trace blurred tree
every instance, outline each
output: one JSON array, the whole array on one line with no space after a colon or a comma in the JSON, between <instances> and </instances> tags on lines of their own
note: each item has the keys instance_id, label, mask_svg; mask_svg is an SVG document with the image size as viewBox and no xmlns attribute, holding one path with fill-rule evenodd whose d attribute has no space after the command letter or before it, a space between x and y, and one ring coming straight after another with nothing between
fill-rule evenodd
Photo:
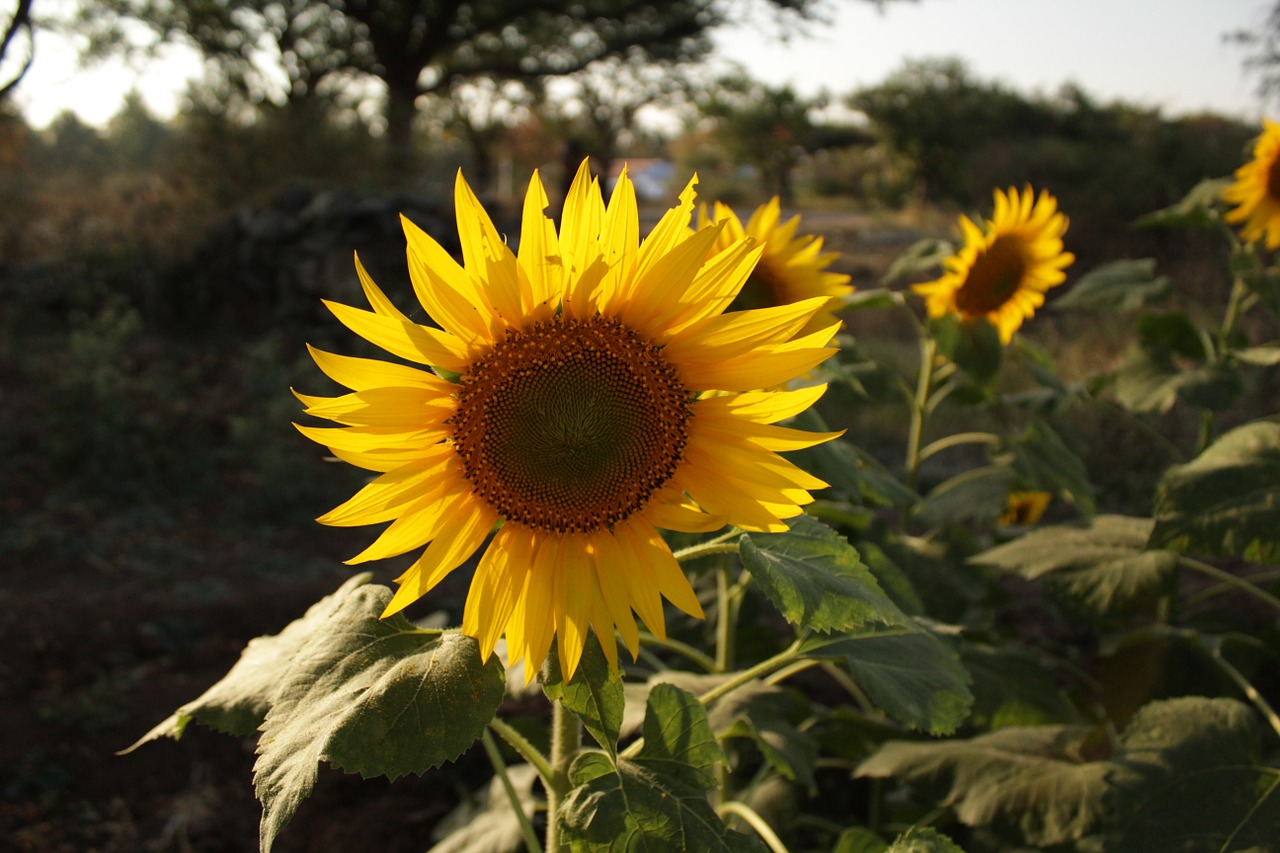
<instances>
[{"instance_id":1,"label":"blurred tree","mask_svg":"<svg viewBox=\"0 0 1280 853\"><path fill-rule=\"evenodd\" d=\"M1255 29L1242 29L1225 34L1226 41L1234 43L1246 51L1244 66L1246 70L1258 75L1257 92L1264 105L1280 100L1280 0L1275 0Z\"/></svg>"},{"instance_id":2,"label":"blurred tree","mask_svg":"<svg viewBox=\"0 0 1280 853\"><path fill-rule=\"evenodd\" d=\"M808 99L799 95L789 86L772 87L741 75L720 79L714 86L702 88L694 94L694 100L702 115L712 118L716 123L715 138L734 163L749 165L755 169L769 194L778 196L785 206L795 200L791 176L802 158L819 150L870 142L870 136L862 129L846 124L825 124L814 121L813 113L828 105L825 94Z\"/></svg>"},{"instance_id":3,"label":"blurred tree","mask_svg":"<svg viewBox=\"0 0 1280 853\"><path fill-rule=\"evenodd\" d=\"M1053 126L1053 116L1038 105L997 84L975 81L963 60L948 58L910 61L878 85L857 90L848 97L847 105L866 114L883 140L913 162L922 194L934 200L945 198L967 202L963 169L966 158L995 135L1025 136L1044 132Z\"/></svg>"},{"instance_id":4,"label":"blurred tree","mask_svg":"<svg viewBox=\"0 0 1280 853\"><path fill-rule=\"evenodd\" d=\"M0 103L3 103L31 67L34 59L34 35L31 14L33 0L16 0L15 8L0 37L0 64L4 61L9 52L24 37L27 45L26 55L17 70L8 75L9 79L0 83Z\"/></svg>"},{"instance_id":5,"label":"blurred tree","mask_svg":"<svg viewBox=\"0 0 1280 853\"><path fill-rule=\"evenodd\" d=\"M602 60L568 77L552 98L545 91L537 109L555 135L568 143L569 161L590 155L598 173L608 175L625 147L637 148L641 138L636 117L645 108L671 105L683 99L693 88L700 69L683 70L676 62L652 61L642 54L632 53ZM577 163L566 163L565 190Z\"/></svg>"},{"instance_id":6,"label":"blurred tree","mask_svg":"<svg viewBox=\"0 0 1280 853\"><path fill-rule=\"evenodd\" d=\"M170 129L152 114L137 91L133 90L127 94L121 108L110 120L106 128L109 142L121 166L134 170L156 169L157 159L163 152L170 140Z\"/></svg>"},{"instance_id":7,"label":"blurred tree","mask_svg":"<svg viewBox=\"0 0 1280 853\"><path fill-rule=\"evenodd\" d=\"M253 0L246 4L210 3L206 0L80 0L79 26L97 52L116 49L126 42L124 23L139 20L164 39L184 38L216 61L243 69L247 81L250 67L259 69L269 46L286 73L289 93L318 91L321 81L343 72L371 75L384 83L387 158L394 171L405 174L413 159L412 125L419 96L449 93L457 81L486 77L527 81L577 72L606 57L641 56L654 60L681 61L703 57L712 49L707 31L741 15L749 0L460 0ZM822 0L754 0L779 14L775 23L813 19Z\"/></svg>"},{"instance_id":8,"label":"blurred tree","mask_svg":"<svg viewBox=\"0 0 1280 853\"><path fill-rule=\"evenodd\" d=\"M41 151L41 158L49 172L81 178L88 176L99 178L107 171L112 159L110 147L97 130L86 124L73 111L65 110L56 116L45 131L47 140Z\"/></svg>"}]
</instances>

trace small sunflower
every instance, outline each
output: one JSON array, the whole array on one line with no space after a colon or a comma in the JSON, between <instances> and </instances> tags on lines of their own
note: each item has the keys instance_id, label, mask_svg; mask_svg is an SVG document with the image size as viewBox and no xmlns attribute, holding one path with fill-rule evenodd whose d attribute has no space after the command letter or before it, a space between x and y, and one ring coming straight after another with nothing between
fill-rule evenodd
<instances>
[{"instance_id":1,"label":"small sunflower","mask_svg":"<svg viewBox=\"0 0 1280 853\"><path fill-rule=\"evenodd\" d=\"M1039 491L1018 491L1009 493L1006 502L1006 509L998 520L999 525L1009 525L1028 526L1036 524L1043 516L1052 500L1052 496L1049 492Z\"/></svg>"},{"instance_id":2,"label":"small sunflower","mask_svg":"<svg viewBox=\"0 0 1280 853\"><path fill-rule=\"evenodd\" d=\"M802 331L816 331L838 321L834 312L840 308L843 298L855 289L847 284L851 276L827 271L827 267L838 257L838 253L822 253L823 238L816 235L796 235L800 221L798 214L781 224L779 200L776 196L753 212L745 227L734 211L718 201L709 217L705 207L699 209L699 228L723 226L713 250L718 251L745 237L751 237L763 245L763 254L732 307L740 310L784 305L820 296L827 297L827 302Z\"/></svg>"},{"instance_id":3,"label":"small sunflower","mask_svg":"<svg viewBox=\"0 0 1280 853\"><path fill-rule=\"evenodd\" d=\"M964 321L984 318L996 328L1003 344L1008 344L1015 330L1043 304L1045 291L1065 281L1063 269L1075 260L1073 254L1063 251L1062 237L1067 228L1067 218L1057 210L1057 200L1044 190L1036 200L1029 186L1020 192L1015 188L994 191L994 215L982 229L963 214L959 219L965 245L945 262L945 274L936 280L914 286L915 292L925 297L928 315L937 318L954 312Z\"/></svg>"},{"instance_id":4,"label":"small sunflower","mask_svg":"<svg viewBox=\"0 0 1280 853\"><path fill-rule=\"evenodd\" d=\"M642 243L634 187L624 173L607 204L584 162L567 194L559 233L544 212L548 198L536 172L525 197L518 252L513 254L460 174L454 191L463 265L428 235L404 219L410 276L417 297L437 328L413 322L393 305L355 261L371 311L325 303L346 327L395 356L433 369L311 350L322 371L353 392L332 398L299 395L308 414L336 422L337 428L298 428L339 458L379 475L353 497L318 520L339 527L391 522L352 563L391 557L426 547L402 576L384 617L418 600L473 554L483 549L465 605L462 632L476 638L485 659L504 633L511 664L524 661L530 679L556 639L566 678L576 670L590 626L616 666L615 628L634 657L639 641L636 614L655 635L665 636L662 597L693 617L703 616L697 597L658 530L705 532L730 524L753 531L781 531L824 484L775 452L809 447L834 437L774 425L812 405L825 387L779 392L761 390L802 374L828 357L835 326L801 335L825 297L771 309L724 313L751 273L761 249L742 239L710 255L721 228L690 232L696 178Z\"/></svg>"},{"instance_id":5,"label":"small sunflower","mask_svg":"<svg viewBox=\"0 0 1280 853\"><path fill-rule=\"evenodd\" d=\"M1254 144L1253 159L1235 170L1235 181L1222 191L1223 201L1237 206L1225 214L1226 221L1232 223L1244 223L1240 233L1245 241L1252 242L1265 238L1266 248L1273 250L1280 247L1280 124L1263 119L1264 131Z\"/></svg>"}]
</instances>

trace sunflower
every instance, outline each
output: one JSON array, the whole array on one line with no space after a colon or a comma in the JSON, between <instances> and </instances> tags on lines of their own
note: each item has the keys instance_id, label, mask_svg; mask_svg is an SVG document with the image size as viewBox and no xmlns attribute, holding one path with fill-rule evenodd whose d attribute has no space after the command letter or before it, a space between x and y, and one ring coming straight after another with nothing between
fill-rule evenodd
<instances>
[{"instance_id":1,"label":"sunflower","mask_svg":"<svg viewBox=\"0 0 1280 853\"><path fill-rule=\"evenodd\" d=\"M409 273L417 298L438 328L416 323L398 310L355 261L371 311L325 302L347 328L396 357L433 369L311 350L320 369L352 393L330 398L299 395L308 414L336 422L337 428L298 427L340 459L378 474L356 494L318 520L339 527L391 522L351 564L424 550L401 576L385 617L422 597L475 552L482 550L465 604L462 631L476 639L485 660L505 633L510 663L525 662L527 679L541 666L555 637L565 678L573 676L591 627L613 666L617 663L615 628L634 658L639 648L637 614L652 633L665 638L662 597L695 618L704 615L695 594L659 530L706 532L731 524L751 531L781 531L824 484L775 452L809 447L834 437L775 425L812 405L825 387L776 392L760 391L811 369L827 357L835 326L800 334L826 301L825 296L771 309L726 313L761 254L747 239L710 254L722 228L690 232L696 177L642 243L634 188L624 172L607 205L584 161L566 199L559 233L544 212L548 197L535 171L525 198L518 251L513 254L459 173L454 197L463 264L405 219Z\"/></svg>"},{"instance_id":2,"label":"sunflower","mask_svg":"<svg viewBox=\"0 0 1280 853\"><path fill-rule=\"evenodd\" d=\"M1002 343L1008 344L1013 334L1044 302L1044 292L1066 280L1063 269L1074 260L1073 254L1063 251L1062 236L1067 228L1067 218L1057 210L1057 200L1044 190L1036 200L1029 185L1022 190L994 191L994 215L982 229L963 214L959 219L965 245L945 262L945 274L933 281L913 286L914 291L925 297L928 316L937 318L955 312L964 322L984 318L997 329Z\"/></svg>"},{"instance_id":3,"label":"sunflower","mask_svg":"<svg viewBox=\"0 0 1280 853\"><path fill-rule=\"evenodd\" d=\"M838 253L822 253L823 238L816 235L796 236L801 218L797 215L780 224L780 202L776 196L753 212L745 228L734 210L717 201L709 217L705 206L699 209L699 229L720 225L722 229L713 249L719 251L748 235L763 245L763 254L732 306L741 310L784 305L818 296L827 297L827 302L808 324L804 331L816 331L838 321L834 312L840 308L843 298L855 289L847 284L851 276L827 271L827 267L838 257Z\"/></svg>"},{"instance_id":4,"label":"sunflower","mask_svg":"<svg viewBox=\"0 0 1280 853\"><path fill-rule=\"evenodd\" d=\"M1252 160L1235 170L1235 181L1223 190L1222 197L1227 203L1238 205L1224 215L1227 222L1244 223L1241 232L1243 239L1252 242L1264 238L1268 249L1280 248L1280 124L1263 119L1264 131L1255 143Z\"/></svg>"},{"instance_id":5,"label":"sunflower","mask_svg":"<svg viewBox=\"0 0 1280 853\"><path fill-rule=\"evenodd\" d=\"M997 523L1001 525L1009 525L1028 526L1036 524L1043 516L1052 500L1052 496L1049 492L1039 491L1015 491L1008 494L1006 501L1006 508Z\"/></svg>"}]
</instances>

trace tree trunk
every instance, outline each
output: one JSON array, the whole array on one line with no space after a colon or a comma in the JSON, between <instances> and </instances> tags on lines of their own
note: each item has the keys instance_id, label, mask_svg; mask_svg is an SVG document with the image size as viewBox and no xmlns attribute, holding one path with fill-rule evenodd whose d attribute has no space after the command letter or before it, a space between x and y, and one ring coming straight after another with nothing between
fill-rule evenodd
<instances>
[{"instance_id":1,"label":"tree trunk","mask_svg":"<svg viewBox=\"0 0 1280 853\"><path fill-rule=\"evenodd\" d=\"M416 71L412 78L396 79L389 76L386 80L388 88L385 116L387 123L385 141L386 166L390 177L395 180L409 180L414 176L416 156L413 126L416 113L416 99L418 95L417 76Z\"/></svg>"}]
</instances>

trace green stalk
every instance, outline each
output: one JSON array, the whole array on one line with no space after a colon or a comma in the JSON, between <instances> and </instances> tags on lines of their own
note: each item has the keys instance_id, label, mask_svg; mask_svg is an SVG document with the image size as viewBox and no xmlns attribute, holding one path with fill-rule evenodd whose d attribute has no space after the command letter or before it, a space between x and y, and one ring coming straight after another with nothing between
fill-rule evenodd
<instances>
[{"instance_id":1,"label":"green stalk","mask_svg":"<svg viewBox=\"0 0 1280 853\"><path fill-rule=\"evenodd\" d=\"M535 768L545 787L549 790L553 782L554 774L551 766L541 752L517 730L501 719L496 717L488 723L488 728L499 735L528 763Z\"/></svg>"},{"instance_id":2,"label":"green stalk","mask_svg":"<svg viewBox=\"0 0 1280 853\"><path fill-rule=\"evenodd\" d=\"M710 541L691 546L677 551L673 555L677 561L682 563L703 557L719 554L737 554L740 546L735 542L727 542L728 537L737 536L739 532L735 530L731 533Z\"/></svg>"},{"instance_id":3,"label":"green stalk","mask_svg":"<svg viewBox=\"0 0 1280 853\"><path fill-rule=\"evenodd\" d=\"M716 569L717 616L715 650L715 672L727 672L732 668L733 652L732 648L734 612L729 576L730 568L725 560L719 560Z\"/></svg>"},{"instance_id":4,"label":"green stalk","mask_svg":"<svg viewBox=\"0 0 1280 853\"><path fill-rule=\"evenodd\" d=\"M717 810L722 818L727 814L732 814L740 818L756 832L773 853L789 853L788 849L764 819L746 804L739 801L732 801L721 804Z\"/></svg>"},{"instance_id":5,"label":"green stalk","mask_svg":"<svg viewBox=\"0 0 1280 853\"><path fill-rule=\"evenodd\" d=\"M914 491L916 488L920 461L920 447L929 405L929 398L932 387L934 363L937 350L936 342L922 330L920 344L920 356L921 360L915 393L912 401L911 414L905 463L906 485Z\"/></svg>"},{"instance_id":6,"label":"green stalk","mask_svg":"<svg viewBox=\"0 0 1280 853\"><path fill-rule=\"evenodd\" d=\"M520 802L519 797L512 784L504 761L490 732L486 729L482 733L482 743L497 776L501 781L511 806L516 815L524 842L529 853L542 853L542 848L531 824Z\"/></svg>"},{"instance_id":7,"label":"green stalk","mask_svg":"<svg viewBox=\"0 0 1280 853\"><path fill-rule=\"evenodd\" d=\"M1179 556L1178 561L1179 565L1206 575L1249 595L1280 612L1280 599L1274 596L1250 582L1209 564L1184 556Z\"/></svg>"},{"instance_id":8,"label":"green stalk","mask_svg":"<svg viewBox=\"0 0 1280 853\"><path fill-rule=\"evenodd\" d=\"M548 788L546 841L545 846L547 853L560 853L567 849L562 843L559 820L561 804L569 789L568 771L581 746L581 723L576 714L565 708L562 702L552 702L553 711L551 737L551 759L552 783Z\"/></svg>"},{"instance_id":9,"label":"green stalk","mask_svg":"<svg viewBox=\"0 0 1280 853\"><path fill-rule=\"evenodd\" d=\"M668 637L664 639L647 632L640 632L640 638L643 644L652 644L668 649L681 655L709 673L717 672L717 664L715 660L700 650L681 641Z\"/></svg>"},{"instance_id":10,"label":"green stalk","mask_svg":"<svg viewBox=\"0 0 1280 853\"><path fill-rule=\"evenodd\" d=\"M966 444L985 444L991 446L999 444L1001 438L993 433L983 432L967 432L955 434L941 438L931 443L918 452L918 461L921 463L936 454L949 448Z\"/></svg>"}]
</instances>

